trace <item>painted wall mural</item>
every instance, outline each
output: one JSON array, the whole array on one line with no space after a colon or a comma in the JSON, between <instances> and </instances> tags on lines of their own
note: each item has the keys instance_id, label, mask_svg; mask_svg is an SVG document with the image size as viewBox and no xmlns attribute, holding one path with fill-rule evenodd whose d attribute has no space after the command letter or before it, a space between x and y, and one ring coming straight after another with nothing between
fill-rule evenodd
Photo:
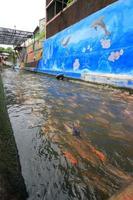
<instances>
[{"instance_id":1,"label":"painted wall mural","mask_svg":"<svg viewBox=\"0 0 133 200\"><path fill-rule=\"evenodd\" d=\"M110 83L122 86L133 87L133 60L132 62L133 54L133 0L120 0L91 15L72 26L71 26L48 39L44 42L43 49L43 55L37 66L36 71L48 73L53 74L63 73L67 76L75 78L83 79L89 81L103 82L104 83L108 81ZM116 80L118 76L120 81ZM104 75L104 78L101 77Z\"/></svg>"}]
</instances>

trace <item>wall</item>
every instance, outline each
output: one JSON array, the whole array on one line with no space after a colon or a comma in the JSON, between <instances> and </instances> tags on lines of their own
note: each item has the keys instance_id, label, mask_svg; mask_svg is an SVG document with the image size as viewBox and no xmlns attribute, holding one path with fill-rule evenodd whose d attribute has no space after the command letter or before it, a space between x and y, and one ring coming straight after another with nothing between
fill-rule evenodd
<instances>
[{"instance_id":1,"label":"wall","mask_svg":"<svg viewBox=\"0 0 133 200\"><path fill-rule=\"evenodd\" d=\"M37 37L36 41L33 40L26 48L24 52L22 50L20 53L19 57L20 67L21 65L23 69L24 66L29 67L35 67L37 64L39 60L42 56L42 44L44 40L44 38L42 39L38 39Z\"/></svg>"},{"instance_id":2,"label":"wall","mask_svg":"<svg viewBox=\"0 0 133 200\"><path fill-rule=\"evenodd\" d=\"M89 15L95 12L111 3L117 1L115 0L82 0L78 0L70 6L64 9L64 11L60 12L54 19L49 21L46 26L46 37L48 38L53 35L64 29L77 22Z\"/></svg>"},{"instance_id":3,"label":"wall","mask_svg":"<svg viewBox=\"0 0 133 200\"><path fill-rule=\"evenodd\" d=\"M52 0L46 0L46 5L48 5L51 1Z\"/></svg>"},{"instance_id":4,"label":"wall","mask_svg":"<svg viewBox=\"0 0 133 200\"><path fill-rule=\"evenodd\" d=\"M40 33L43 32L45 32L46 26L46 20L47 19L43 18L39 20L39 29Z\"/></svg>"},{"instance_id":5,"label":"wall","mask_svg":"<svg viewBox=\"0 0 133 200\"><path fill-rule=\"evenodd\" d=\"M0 199L3 200L26 200L28 196L25 185L24 180L21 173L21 169L18 152L14 136L9 118L6 106L6 103L2 81L1 74L0 75Z\"/></svg>"},{"instance_id":6,"label":"wall","mask_svg":"<svg viewBox=\"0 0 133 200\"><path fill-rule=\"evenodd\" d=\"M133 7L132 0L120 0L107 7L84 19L78 23L64 30L59 33L48 39L44 43L44 47L43 56L38 65L37 71L41 72L45 72L53 74L57 74L61 72L70 77L82 79L88 81L113 84L124 87L133 87L133 65L132 61L133 55L133 14Z\"/></svg>"},{"instance_id":7,"label":"wall","mask_svg":"<svg viewBox=\"0 0 133 200\"><path fill-rule=\"evenodd\" d=\"M30 44L27 48L27 53L26 57L27 55L26 62L26 63L30 63L35 61L36 59L37 61L41 58L42 54L42 41L38 40L33 44Z\"/></svg>"}]
</instances>

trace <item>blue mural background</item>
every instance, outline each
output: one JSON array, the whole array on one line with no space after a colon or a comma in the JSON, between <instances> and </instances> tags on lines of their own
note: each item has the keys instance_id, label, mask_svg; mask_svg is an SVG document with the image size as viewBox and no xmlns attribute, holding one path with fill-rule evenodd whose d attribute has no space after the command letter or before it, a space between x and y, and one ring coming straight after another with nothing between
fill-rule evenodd
<instances>
[{"instance_id":1,"label":"blue mural background","mask_svg":"<svg viewBox=\"0 0 133 200\"><path fill-rule=\"evenodd\" d=\"M98 73L99 74L110 74L133 75L133 15L133 0L120 0L89 16L77 23L60 32L52 37L46 40L43 45L43 54L42 58L39 62L37 67L35 70L39 72L43 72L53 74L57 74L61 72L68 76L75 78L82 78L84 74Z\"/></svg>"}]
</instances>

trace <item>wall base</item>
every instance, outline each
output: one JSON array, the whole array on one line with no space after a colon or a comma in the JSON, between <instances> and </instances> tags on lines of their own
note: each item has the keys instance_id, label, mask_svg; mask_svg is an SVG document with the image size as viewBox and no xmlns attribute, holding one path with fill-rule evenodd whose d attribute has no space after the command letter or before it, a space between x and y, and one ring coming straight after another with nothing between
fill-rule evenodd
<instances>
[{"instance_id":1,"label":"wall base","mask_svg":"<svg viewBox=\"0 0 133 200\"><path fill-rule=\"evenodd\" d=\"M110 74L103 74L93 73L89 74L90 73L82 75L81 79L85 81L89 81L90 82L106 84L120 87L131 88L133 89L133 76L127 75Z\"/></svg>"},{"instance_id":2,"label":"wall base","mask_svg":"<svg viewBox=\"0 0 133 200\"><path fill-rule=\"evenodd\" d=\"M108 74L90 73L81 74L83 75L81 76L78 72L77 74L73 79L72 76L72 72L64 72L64 73L60 71L42 70L38 70L35 68L25 68L25 70L38 73L54 76L55 76L60 73L64 74L64 76L70 79L81 81L88 82L96 84L104 84L113 86L117 87L133 89L133 76L129 75L124 75Z\"/></svg>"}]
</instances>

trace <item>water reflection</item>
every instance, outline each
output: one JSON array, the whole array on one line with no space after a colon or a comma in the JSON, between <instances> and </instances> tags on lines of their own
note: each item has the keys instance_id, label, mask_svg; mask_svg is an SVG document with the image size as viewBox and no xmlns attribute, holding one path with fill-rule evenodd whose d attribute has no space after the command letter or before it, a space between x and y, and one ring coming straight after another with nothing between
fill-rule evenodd
<instances>
[{"instance_id":1,"label":"water reflection","mask_svg":"<svg viewBox=\"0 0 133 200\"><path fill-rule=\"evenodd\" d=\"M29 194L29 200L43 199L48 200L54 199L55 200L76 199L84 200L88 199L101 200L107 199L123 187L133 181L132 171L133 167L133 136L132 132L133 128L133 96L116 90L107 90L100 88L92 88L88 86L76 84L68 82L58 81L52 78L21 72L19 75L8 70L3 73L3 77L5 85L6 94L8 98L8 108L16 139L20 155L23 174ZM75 130L80 132L75 135Z\"/></svg>"}]
</instances>

